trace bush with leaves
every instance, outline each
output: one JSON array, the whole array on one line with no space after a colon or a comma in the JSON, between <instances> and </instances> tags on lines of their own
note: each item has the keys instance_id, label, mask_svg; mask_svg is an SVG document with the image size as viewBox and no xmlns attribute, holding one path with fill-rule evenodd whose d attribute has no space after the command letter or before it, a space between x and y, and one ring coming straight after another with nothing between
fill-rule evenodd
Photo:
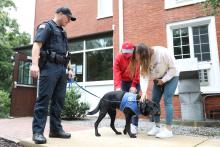
<instances>
[{"instance_id":1,"label":"bush with leaves","mask_svg":"<svg viewBox=\"0 0 220 147\"><path fill-rule=\"evenodd\" d=\"M209 15L218 15L219 14L220 0L205 0L205 3L204 1L203 5L205 12Z\"/></svg>"},{"instance_id":2,"label":"bush with leaves","mask_svg":"<svg viewBox=\"0 0 220 147\"><path fill-rule=\"evenodd\" d=\"M10 104L9 93L8 93L4 91L0 90L0 118L8 117L9 116L10 108Z\"/></svg>"},{"instance_id":3,"label":"bush with leaves","mask_svg":"<svg viewBox=\"0 0 220 147\"><path fill-rule=\"evenodd\" d=\"M84 118L86 115L86 111L89 110L90 107L89 107L88 103L82 102L80 102L80 99L81 95L79 91L74 87L73 87L69 89L68 89L66 94L64 108L62 113L61 116L63 119L67 119L70 120Z\"/></svg>"}]
</instances>

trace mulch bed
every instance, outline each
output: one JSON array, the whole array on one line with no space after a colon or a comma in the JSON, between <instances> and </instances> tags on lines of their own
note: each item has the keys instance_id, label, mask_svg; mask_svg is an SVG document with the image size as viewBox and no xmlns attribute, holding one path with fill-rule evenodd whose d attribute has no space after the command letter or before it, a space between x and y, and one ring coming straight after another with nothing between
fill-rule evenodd
<instances>
[{"instance_id":1,"label":"mulch bed","mask_svg":"<svg viewBox=\"0 0 220 147\"><path fill-rule=\"evenodd\" d=\"M9 140L2 138L0 138L0 147L24 147L24 146Z\"/></svg>"}]
</instances>

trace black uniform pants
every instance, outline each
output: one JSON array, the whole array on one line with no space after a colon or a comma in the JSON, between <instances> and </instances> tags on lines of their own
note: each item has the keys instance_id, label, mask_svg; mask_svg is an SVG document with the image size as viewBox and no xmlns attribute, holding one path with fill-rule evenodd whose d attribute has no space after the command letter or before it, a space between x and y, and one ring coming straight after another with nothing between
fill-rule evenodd
<instances>
[{"instance_id":1,"label":"black uniform pants","mask_svg":"<svg viewBox=\"0 0 220 147\"><path fill-rule=\"evenodd\" d=\"M64 100L66 92L66 86L67 82L66 75L66 67L63 67L65 66L60 64L50 63L48 62L47 64L43 66L40 72L39 83L38 97L37 97L35 106L34 111L33 122L32 127L33 133L43 133L45 128L46 123L48 114L48 107L50 101L50 131L55 132L62 130L61 120L60 116L63 109L64 104Z\"/></svg>"}]
</instances>

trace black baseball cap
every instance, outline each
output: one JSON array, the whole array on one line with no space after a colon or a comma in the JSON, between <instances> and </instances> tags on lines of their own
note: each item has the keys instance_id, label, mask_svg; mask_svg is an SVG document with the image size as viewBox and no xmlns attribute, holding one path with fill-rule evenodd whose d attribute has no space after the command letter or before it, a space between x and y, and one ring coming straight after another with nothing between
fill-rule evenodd
<instances>
[{"instance_id":1,"label":"black baseball cap","mask_svg":"<svg viewBox=\"0 0 220 147\"><path fill-rule=\"evenodd\" d=\"M76 19L76 17L72 15L72 13L70 9L66 7L61 7L57 9L56 12L57 13L61 13L71 18L71 21L75 21Z\"/></svg>"}]
</instances>

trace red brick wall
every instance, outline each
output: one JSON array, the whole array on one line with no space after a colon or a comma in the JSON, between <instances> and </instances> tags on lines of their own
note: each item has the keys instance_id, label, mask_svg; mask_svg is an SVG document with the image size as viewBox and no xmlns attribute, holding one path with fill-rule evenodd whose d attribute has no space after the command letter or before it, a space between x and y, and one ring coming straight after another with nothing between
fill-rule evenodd
<instances>
[{"instance_id":1,"label":"red brick wall","mask_svg":"<svg viewBox=\"0 0 220 147\"><path fill-rule=\"evenodd\" d=\"M201 6L197 4L195 5L191 5L183 7L179 7L174 9L165 10L164 7L164 0L154 0L156 1L148 0L139 0L138 2L135 0L130 0L128 1L124 0L124 28L125 40L130 40L134 42L134 43L138 43L143 42L149 45L160 45L165 46L167 45L166 34L166 25L167 23L177 21L190 19L199 17L204 16L204 12L202 10Z\"/></svg>"},{"instance_id":2,"label":"red brick wall","mask_svg":"<svg viewBox=\"0 0 220 147\"><path fill-rule=\"evenodd\" d=\"M43 21L50 19L52 19L57 8L62 6L66 6L70 8L71 8L73 14L77 17L77 21L68 24L67 29L68 37L76 37L91 34L108 31L112 31L113 17L102 19L97 20L97 0L36 0L36 8L35 12L36 16L35 17L35 28Z\"/></svg>"},{"instance_id":3,"label":"red brick wall","mask_svg":"<svg viewBox=\"0 0 220 147\"><path fill-rule=\"evenodd\" d=\"M219 49L220 43L220 16L216 16L215 19L216 17L216 28L217 40L218 46L219 58L219 62L220 60L220 47Z\"/></svg>"}]
</instances>

